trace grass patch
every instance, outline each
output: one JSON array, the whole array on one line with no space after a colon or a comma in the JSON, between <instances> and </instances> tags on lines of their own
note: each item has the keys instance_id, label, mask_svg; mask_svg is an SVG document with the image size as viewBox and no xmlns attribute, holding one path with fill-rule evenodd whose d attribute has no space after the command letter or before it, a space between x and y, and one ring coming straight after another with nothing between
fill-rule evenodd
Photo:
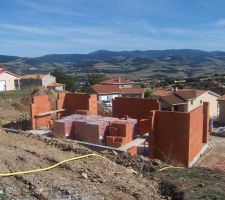
<instances>
[{"instance_id":1,"label":"grass patch","mask_svg":"<svg viewBox=\"0 0 225 200\"><path fill-rule=\"evenodd\" d=\"M27 95L33 90L34 90L34 87L32 86L24 88L23 88L19 90L8 91L0 92L0 99L7 100L16 99L20 99Z\"/></svg>"},{"instance_id":2,"label":"grass patch","mask_svg":"<svg viewBox=\"0 0 225 200\"><path fill-rule=\"evenodd\" d=\"M185 170L184 172L183 170L181 171L173 170L175 171L171 171L169 175L171 178L176 179L180 178L180 177L188 179L203 180L207 181L211 179L211 177L206 174L206 173L193 170L187 171Z\"/></svg>"}]
</instances>

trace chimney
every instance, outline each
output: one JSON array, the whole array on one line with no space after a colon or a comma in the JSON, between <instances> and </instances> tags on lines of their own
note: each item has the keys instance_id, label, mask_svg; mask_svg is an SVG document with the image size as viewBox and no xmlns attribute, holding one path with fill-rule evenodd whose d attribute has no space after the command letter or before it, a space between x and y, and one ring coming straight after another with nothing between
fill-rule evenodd
<instances>
[{"instance_id":1,"label":"chimney","mask_svg":"<svg viewBox=\"0 0 225 200\"><path fill-rule=\"evenodd\" d=\"M4 65L0 64L0 72L3 72L4 70Z\"/></svg>"},{"instance_id":2,"label":"chimney","mask_svg":"<svg viewBox=\"0 0 225 200\"><path fill-rule=\"evenodd\" d=\"M175 85L173 91L176 92L178 91L178 87L176 86Z\"/></svg>"},{"instance_id":3,"label":"chimney","mask_svg":"<svg viewBox=\"0 0 225 200\"><path fill-rule=\"evenodd\" d=\"M121 79L119 75L119 83L121 83Z\"/></svg>"}]
</instances>

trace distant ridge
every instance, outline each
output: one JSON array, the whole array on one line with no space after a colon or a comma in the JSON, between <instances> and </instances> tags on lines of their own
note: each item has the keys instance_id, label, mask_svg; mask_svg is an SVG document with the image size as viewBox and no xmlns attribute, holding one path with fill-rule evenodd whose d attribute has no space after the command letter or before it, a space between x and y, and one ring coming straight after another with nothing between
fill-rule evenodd
<instances>
[{"instance_id":1,"label":"distant ridge","mask_svg":"<svg viewBox=\"0 0 225 200\"><path fill-rule=\"evenodd\" d=\"M96 51L86 54L50 54L39 57L31 58L24 58L28 64L39 64L47 62L57 62L61 63L66 62L71 62L80 63L92 60L100 60L105 61L114 59L131 58L136 58L134 57L141 58L152 59L157 58L168 57L172 56L187 57L211 56L225 56L225 52L221 51L207 51L191 49L170 49L166 50L149 50L143 51L139 50L129 51L116 51L100 50ZM0 63L3 63L13 61L22 57L0 55Z\"/></svg>"}]
</instances>

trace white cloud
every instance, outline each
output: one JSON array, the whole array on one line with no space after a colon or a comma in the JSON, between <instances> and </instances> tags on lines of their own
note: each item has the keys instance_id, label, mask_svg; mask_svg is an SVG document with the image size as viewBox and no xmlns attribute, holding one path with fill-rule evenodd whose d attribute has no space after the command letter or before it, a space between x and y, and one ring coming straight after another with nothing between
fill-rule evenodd
<instances>
[{"instance_id":1,"label":"white cloud","mask_svg":"<svg viewBox=\"0 0 225 200\"><path fill-rule=\"evenodd\" d=\"M214 21L214 25L218 27L224 27L225 25L225 19L218 19L215 23Z\"/></svg>"}]
</instances>

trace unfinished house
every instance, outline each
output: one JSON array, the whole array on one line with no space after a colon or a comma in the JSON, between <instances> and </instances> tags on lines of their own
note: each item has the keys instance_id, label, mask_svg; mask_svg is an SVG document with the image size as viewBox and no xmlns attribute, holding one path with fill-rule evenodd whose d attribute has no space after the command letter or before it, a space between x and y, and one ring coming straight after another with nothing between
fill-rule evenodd
<instances>
[{"instance_id":1,"label":"unfinished house","mask_svg":"<svg viewBox=\"0 0 225 200\"><path fill-rule=\"evenodd\" d=\"M202 105L196 108L189 112L167 111L159 110L159 105L156 99L144 99L122 98L116 98L113 102L113 116L120 117L126 115L130 116L133 118L138 119L139 123L139 132L143 128L149 135L149 156L152 158L157 158L166 161L171 161L175 162L182 163L187 166L191 166L197 158L200 152L204 151L207 147L209 132L209 106L207 102L203 102ZM143 120L145 121L144 125L139 122Z\"/></svg>"},{"instance_id":2,"label":"unfinished house","mask_svg":"<svg viewBox=\"0 0 225 200\"><path fill-rule=\"evenodd\" d=\"M142 135L149 132L149 115L150 111L155 110L159 110L160 108L159 100L157 99L149 99L129 98L115 98L112 102L113 109L112 110L112 116L115 117L119 118L123 118L127 116L134 119L137 119L138 127L138 131L136 132L140 135Z\"/></svg>"},{"instance_id":3,"label":"unfinished house","mask_svg":"<svg viewBox=\"0 0 225 200\"><path fill-rule=\"evenodd\" d=\"M44 129L51 128L52 122L53 122L51 116L52 114L56 114L57 119L61 118L62 117L74 114L92 115L96 115L97 113L97 98L95 94L89 95L91 94L75 93L59 93L58 96L57 103L56 101L57 110L52 111L51 108L51 104L49 100L47 95L43 96L37 96L33 97L31 107L31 125L32 129Z\"/></svg>"},{"instance_id":4,"label":"unfinished house","mask_svg":"<svg viewBox=\"0 0 225 200\"><path fill-rule=\"evenodd\" d=\"M51 130L54 137L59 138L76 140L76 142L83 142L87 145L96 145L100 148L113 148L121 152L129 152L133 154L147 154L151 158L157 158L166 161L171 161L181 163L187 166L191 166L202 152L207 148L208 139L209 117L209 106L207 102L203 102L202 105L188 112L168 111L164 111L160 110L160 104L158 99L122 98L118 97L113 100L113 117L104 117L97 115L97 96L94 94L70 93L59 93L57 101L57 110L52 111L50 103L47 96L40 96L34 97L31 107L32 129L42 129L47 128ZM56 119L52 118L52 113L56 114Z\"/></svg>"},{"instance_id":5,"label":"unfinished house","mask_svg":"<svg viewBox=\"0 0 225 200\"><path fill-rule=\"evenodd\" d=\"M203 106L200 106L190 112L185 113L183 112L157 111L152 111L150 114L149 149L149 154L150 158L157 158L161 160L167 161L169 160L175 162L182 163L187 166L192 166L198 157L200 152L202 152L207 148L209 133L209 124L208 107L208 103L203 103Z\"/></svg>"}]
</instances>

